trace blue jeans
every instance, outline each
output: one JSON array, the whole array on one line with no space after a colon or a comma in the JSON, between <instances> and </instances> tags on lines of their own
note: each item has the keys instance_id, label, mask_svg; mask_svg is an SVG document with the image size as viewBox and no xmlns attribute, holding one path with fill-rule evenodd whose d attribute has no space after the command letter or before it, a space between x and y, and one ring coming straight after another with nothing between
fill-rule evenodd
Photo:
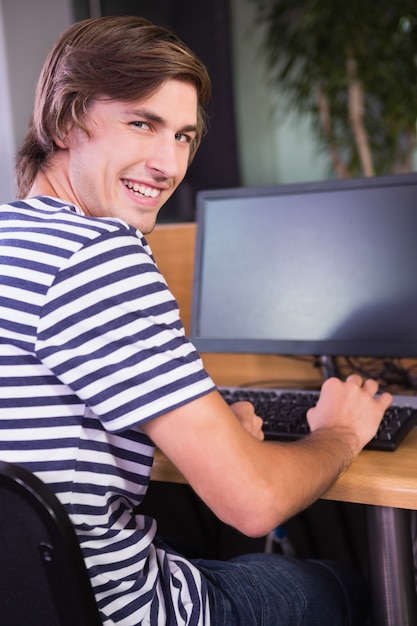
<instances>
[{"instance_id":1,"label":"blue jeans","mask_svg":"<svg viewBox=\"0 0 417 626\"><path fill-rule=\"evenodd\" d=\"M207 582L213 626L361 626L369 625L369 600L366 582L355 572L343 564L330 561L301 560L276 554L262 554L244 555L225 561L195 559L191 560L202 572Z\"/></svg>"}]
</instances>

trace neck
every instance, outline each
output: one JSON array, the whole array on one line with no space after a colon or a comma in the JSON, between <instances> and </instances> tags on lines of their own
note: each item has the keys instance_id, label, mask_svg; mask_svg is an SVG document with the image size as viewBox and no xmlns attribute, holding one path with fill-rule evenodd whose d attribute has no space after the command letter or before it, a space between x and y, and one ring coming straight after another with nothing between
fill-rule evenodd
<instances>
[{"instance_id":1,"label":"neck","mask_svg":"<svg viewBox=\"0 0 417 626\"><path fill-rule=\"evenodd\" d=\"M28 195L30 197L41 195L45 195L55 197L60 197L60 195L55 188L53 183L49 179L47 175L41 170L36 176Z\"/></svg>"}]
</instances>

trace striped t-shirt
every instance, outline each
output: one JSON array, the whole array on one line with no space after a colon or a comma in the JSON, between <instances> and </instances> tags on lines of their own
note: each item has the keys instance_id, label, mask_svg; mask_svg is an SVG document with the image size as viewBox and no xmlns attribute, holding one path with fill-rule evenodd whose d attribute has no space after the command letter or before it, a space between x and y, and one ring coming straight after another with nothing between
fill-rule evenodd
<instances>
[{"instance_id":1,"label":"striped t-shirt","mask_svg":"<svg viewBox=\"0 0 417 626\"><path fill-rule=\"evenodd\" d=\"M0 459L25 466L51 486L69 512L80 542L104 624L124 626L175 624L209 624L209 609L204 581L196 568L185 559L153 542L156 531L155 521L131 512L145 497L155 448L139 425L207 393L214 387L191 343L185 338L176 303L154 262L149 248L142 235L121 220L84 217L79 208L49 197L40 197L0 206Z\"/></svg>"}]
</instances>

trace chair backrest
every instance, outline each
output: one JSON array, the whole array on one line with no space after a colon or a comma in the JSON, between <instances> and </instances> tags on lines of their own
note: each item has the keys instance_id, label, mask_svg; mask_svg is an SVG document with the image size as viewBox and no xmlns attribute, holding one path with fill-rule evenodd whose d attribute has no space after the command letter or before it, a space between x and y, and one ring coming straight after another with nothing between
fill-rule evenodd
<instances>
[{"instance_id":1,"label":"chair backrest","mask_svg":"<svg viewBox=\"0 0 417 626\"><path fill-rule=\"evenodd\" d=\"M22 626L27 624L33 626L103 626L100 617L84 562L74 529L64 508L52 491L36 476L22 467L0 461L0 625L5 626Z\"/></svg>"}]
</instances>

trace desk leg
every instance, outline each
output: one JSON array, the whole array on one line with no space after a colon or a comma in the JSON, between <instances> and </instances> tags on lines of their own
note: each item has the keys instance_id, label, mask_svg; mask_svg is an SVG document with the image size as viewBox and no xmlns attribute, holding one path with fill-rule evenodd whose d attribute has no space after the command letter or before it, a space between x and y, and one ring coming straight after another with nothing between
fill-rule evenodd
<instances>
[{"instance_id":1,"label":"desk leg","mask_svg":"<svg viewBox=\"0 0 417 626\"><path fill-rule=\"evenodd\" d=\"M410 510L367 505L368 530L370 557L370 567L373 601L374 623L378 626L415 626L417 622L417 598L414 579L413 553L411 537Z\"/></svg>"}]
</instances>

